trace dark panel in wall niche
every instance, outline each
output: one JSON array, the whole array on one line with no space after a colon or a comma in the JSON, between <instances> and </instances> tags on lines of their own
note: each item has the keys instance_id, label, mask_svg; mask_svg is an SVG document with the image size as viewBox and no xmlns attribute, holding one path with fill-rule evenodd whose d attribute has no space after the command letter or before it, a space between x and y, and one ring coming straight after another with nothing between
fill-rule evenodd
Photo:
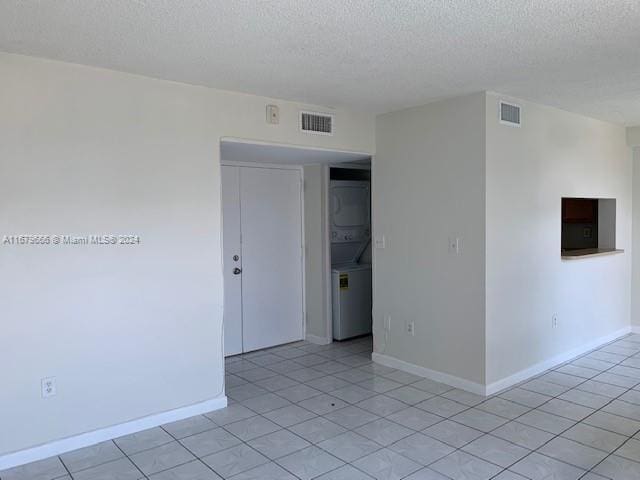
<instances>
[{"instance_id":1,"label":"dark panel in wall niche","mask_svg":"<svg viewBox=\"0 0 640 480\"><path fill-rule=\"evenodd\" d=\"M598 199L574 198L562 198L562 251L573 250L598 248Z\"/></svg>"}]
</instances>

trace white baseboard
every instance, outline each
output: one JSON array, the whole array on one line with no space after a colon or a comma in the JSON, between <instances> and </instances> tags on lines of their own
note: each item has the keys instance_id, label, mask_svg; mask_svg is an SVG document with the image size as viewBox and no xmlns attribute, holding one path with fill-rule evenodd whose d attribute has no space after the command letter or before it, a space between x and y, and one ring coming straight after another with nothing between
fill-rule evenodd
<instances>
[{"instance_id":1,"label":"white baseboard","mask_svg":"<svg viewBox=\"0 0 640 480\"><path fill-rule=\"evenodd\" d=\"M0 456L0 471L65 453L81 448L97 444L109 440L165 424L226 407L227 403L226 395L192 405L148 416L120 424L81 434L34 447Z\"/></svg>"},{"instance_id":2,"label":"white baseboard","mask_svg":"<svg viewBox=\"0 0 640 480\"><path fill-rule=\"evenodd\" d=\"M491 395L514 385L554 367L617 339L632 332L632 327L629 326L589 342L581 346L534 365L486 386L486 395Z\"/></svg>"},{"instance_id":3,"label":"white baseboard","mask_svg":"<svg viewBox=\"0 0 640 480\"><path fill-rule=\"evenodd\" d=\"M482 384L406 362L390 356L373 352L372 360L383 365L410 373L474 393L486 396L494 394L561 364L630 333L640 333L640 326L633 327L629 326L605 336L599 338L581 346L534 365L488 385Z\"/></svg>"},{"instance_id":4,"label":"white baseboard","mask_svg":"<svg viewBox=\"0 0 640 480\"><path fill-rule=\"evenodd\" d=\"M485 395L485 386L481 384L448 374L406 362L390 356L374 352L372 355L372 361L393 368L410 373L474 393L481 395Z\"/></svg>"},{"instance_id":5,"label":"white baseboard","mask_svg":"<svg viewBox=\"0 0 640 480\"><path fill-rule=\"evenodd\" d=\"M639 334L640 332L640 326L634 325L632 325L631 328L631 333Z\"/></svg>"},{"instance_id":6,"label":"white baseboard","mask_svg":"<svg viewBox=\"0 0 640 480\"><path fill-rule=\"evenodd\" d=\"M305 339L309 342L314 344L321 345L327 345L333 342L331 338L323 337L322 337L310 334L307 334Z\"/></svg>"}]
</instances>

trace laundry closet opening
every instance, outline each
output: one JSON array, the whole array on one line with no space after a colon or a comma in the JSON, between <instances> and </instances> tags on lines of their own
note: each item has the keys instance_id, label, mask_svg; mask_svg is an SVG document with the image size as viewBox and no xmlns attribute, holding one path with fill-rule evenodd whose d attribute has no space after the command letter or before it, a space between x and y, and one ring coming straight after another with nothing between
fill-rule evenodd
<instances>
[{"instance_id":1,"label":"laundry closet opening","mask_svg":"<svg viewBox=\"0 0 640 480\"><path fill-rule=\"evenodd\" d=\"M221 142L224 297L224 350L230 373L232 361L271 354L273 362L291 361L286 350L309 344L324 345L371 334L372 324L371 191L371 158L368 154L291 146L266 144L226 138Z\"/></svg>"}]
</instances>

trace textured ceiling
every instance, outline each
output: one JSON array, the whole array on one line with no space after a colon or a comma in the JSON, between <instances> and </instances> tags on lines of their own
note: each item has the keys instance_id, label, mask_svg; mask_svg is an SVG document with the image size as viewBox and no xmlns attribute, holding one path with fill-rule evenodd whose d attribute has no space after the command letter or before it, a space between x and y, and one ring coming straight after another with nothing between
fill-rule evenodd
<instances>
[{"instance_id":1,"label":"textured ceiling","mask_svg":"<svg viewBox=\"0 0 640 480\"><path fill-rule=\"evenodd\" d=\"M640 125L640 4L639 0L271 0L0 0L0 50L97 66L190 83L324 105L379 113L425 103L433 100L481 90L492 90L619 123Z\"/></svg>"}]
</instances>

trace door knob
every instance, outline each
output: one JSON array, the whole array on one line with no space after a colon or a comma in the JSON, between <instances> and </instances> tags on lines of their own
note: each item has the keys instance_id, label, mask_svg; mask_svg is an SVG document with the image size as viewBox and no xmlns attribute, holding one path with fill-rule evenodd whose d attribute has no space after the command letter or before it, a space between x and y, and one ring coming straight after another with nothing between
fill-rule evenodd
<instances>
[{"instance_id":1,"label":"door knob","mask_svg":"<svg viewBox=\"0 0 640 480\"><path fill-rule=\"evenodd\" d=\"M242 269L236 267L236 268L233 269L233 274L238 275L242 272Z\"/></svg>"}]
</instances>

